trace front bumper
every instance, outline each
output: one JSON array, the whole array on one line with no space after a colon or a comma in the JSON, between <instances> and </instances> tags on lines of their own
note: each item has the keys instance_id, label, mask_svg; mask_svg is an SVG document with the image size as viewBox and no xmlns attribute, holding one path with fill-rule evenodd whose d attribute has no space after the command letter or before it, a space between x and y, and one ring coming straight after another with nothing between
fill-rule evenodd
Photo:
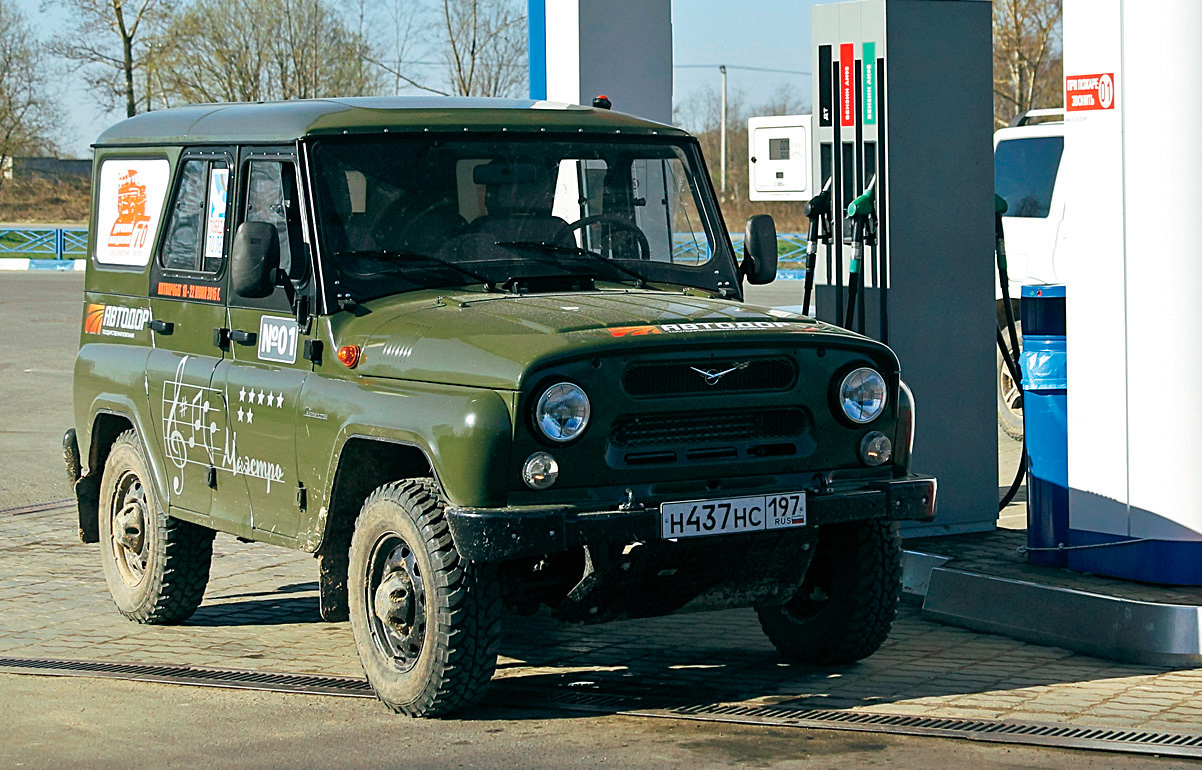
<instances>
[{"instance_id":1,"label":"front bumper","mask_svg":"<svg viewBox=\"0 0 1202 770\"><path fill-rule=\"evenodd\" d=\"M654 506L633 510L588 510L556 505L483 509L448 506L445 513L457 549L464 558L479 562L495 562L556 553L585 544L648 542L661 539L659 506ZM823 491L807 491L807 528L845 522L877 519L931 521L935 515L937 481L929 476L911 475L900 479L872 482L849 488L833 488Z\"/></svg>"}]
</instances>

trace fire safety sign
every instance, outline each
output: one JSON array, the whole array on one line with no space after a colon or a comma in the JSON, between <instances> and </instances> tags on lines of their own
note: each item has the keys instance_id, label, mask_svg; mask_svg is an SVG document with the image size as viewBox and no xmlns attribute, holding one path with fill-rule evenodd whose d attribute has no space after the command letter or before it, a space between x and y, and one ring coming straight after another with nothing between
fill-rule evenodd
<instances>
[{"instance_id":1,"label":"fire safety sign","mask_svg":"<svg viewBox=\"0 0 1202 770\"><path fill-rule=\"evenodd\" d=\"M1114 108L1115 99L1115 82L1113 73L1101 73L1066 77L1065 92L1065 111L1101 110Z\"/></svg>"}]
</instances>

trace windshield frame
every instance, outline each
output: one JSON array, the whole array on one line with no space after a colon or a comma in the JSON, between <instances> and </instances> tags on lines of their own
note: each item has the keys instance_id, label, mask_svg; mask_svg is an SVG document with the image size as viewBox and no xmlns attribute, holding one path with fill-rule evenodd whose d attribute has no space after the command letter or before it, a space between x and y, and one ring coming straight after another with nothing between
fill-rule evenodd
<instances>
[{"instance_id":1,"label":"windshield frame","mask_svg":"<svg viewBox=\"0 0 1202 770\"><path fill-rule=\"evenodd\" d=\"M646 283L698 289L724 295L735 300L742 301L742 273L718 204L717 197L697 140L692 136L648 134L611 134L593 130L570 132L541 132L531 135L490 130L471 133L471 141L510 143L551 142L603 142L617 144L665 144L679 148L685 157L685 169L697 200L697 211L706 235L712 245L712 260L697 266L680 266L687 270L695 270L697 279L689 282L650 280ZM377 143L381 141L401 141L464 140L463 134L447 132L394 132L365 133L339 136L308 136L300 142L310 220L314 233L314 257L318 305L326 315L340 309L338 273L332 262L336 257L323 233L323 199L316 189L316 178L321 173L315 153L322 144ZM396 296L422 290L455 288L475 284L465 283L456 285L406 289L381 296ZM598 283L610 282L609 278L598 276Z\"/></svg>"}]
</instances>

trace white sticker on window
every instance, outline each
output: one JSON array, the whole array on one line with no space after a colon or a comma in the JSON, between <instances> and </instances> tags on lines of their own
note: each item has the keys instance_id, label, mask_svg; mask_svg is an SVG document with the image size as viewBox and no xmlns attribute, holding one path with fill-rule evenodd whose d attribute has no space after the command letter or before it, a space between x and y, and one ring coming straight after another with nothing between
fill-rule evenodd
<instances>
[{"instance_id":1,"label":"white sticker on window","mask_svg":"<svg viewBox=\"0 0 1202 770\"><path fill-rule=\"evenodd\" d=\"M222 258L225 234L229 170L225 168L213 168L210 174L204 260L207 265L217 262Z\"/></svg>"},{"instance_id":2,"label":"white sticker on window","mask_svg":"<svg viewBox=\"0 0 1202 770\"><path fill-rule=\"evenodd\" d=\"M290 364L296 362L296 355L298 332L297 322L293 318L281 317L261 316L258 340L258 359L263 360Z\"/></svg>"},{"instance_id":3,"label":"white sticker on window","mask_svg":"<svg viewBox=\"0 0 1202 770\"><path fill-rule=\"evenodd\" d=\"M103 162L100 171L99 194L97 205L95 258L99 263L141 267L148 264L153 248L158 224L168 186L170 165L166 159L146 160L109 159Z\"/></svg>"}]
</instances>

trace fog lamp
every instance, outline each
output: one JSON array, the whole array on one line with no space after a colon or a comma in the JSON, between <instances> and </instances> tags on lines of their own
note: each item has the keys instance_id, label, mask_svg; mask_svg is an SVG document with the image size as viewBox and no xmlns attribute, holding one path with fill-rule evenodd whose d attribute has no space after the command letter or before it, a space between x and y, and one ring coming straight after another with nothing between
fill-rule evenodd
<instances>
[{"instance_id":1,"label":"fog lamp","mask_svg":"<svg viewBox=\"0 0 1202 770\"><path fill-rule=\"evenodd\" d=\"M887 463L892 457L892 445L890 439L880 431L871 431L864 436L860 443L859 452L861 461L867 466L877 466Z\"/></svg>"},{"instance_id":2,"label":"fog lamp","mask_svg":"<svg viewBox=\"0 0 1202 770\"><path fill-rule=\"evenodd\" d=\"M546 489L553 485L557 478L559 470L557 462L552 455L546 452L541 451L533 454L525 461L522 472L523 481L532 489Z\"/></svg>"}]
</instances>

